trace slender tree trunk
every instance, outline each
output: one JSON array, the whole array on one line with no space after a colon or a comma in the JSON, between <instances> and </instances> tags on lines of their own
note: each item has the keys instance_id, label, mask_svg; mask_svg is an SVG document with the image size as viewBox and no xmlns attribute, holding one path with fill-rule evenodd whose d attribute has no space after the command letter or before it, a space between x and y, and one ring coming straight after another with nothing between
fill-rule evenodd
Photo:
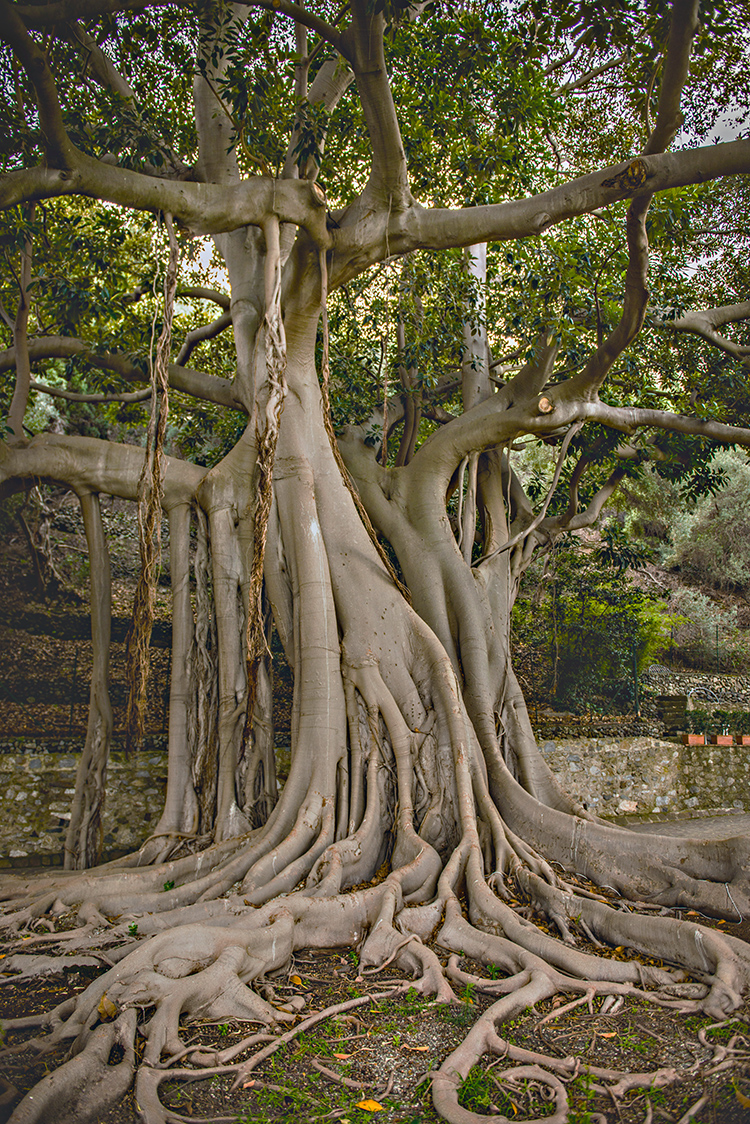
<instances>
[{"instance_id":1,"label":"slender tree trunk","mask_svg":"<svg viewBox=\"0 0 750 1124\"><path fill-rule=\"evenodd\" d=\"M81 869L94 865L100 859L102 842L102 817L106 788L106 776L112 729L112 713L109 695L109 652L111 628L111 577L109 553L102 522L99 495L85 491L79 495L88 547L90 570L90 604L92 647L92 669L86 742L79 762L69 824L65 842L64 863L66 869Z\"/></svg>"}]
</instances>

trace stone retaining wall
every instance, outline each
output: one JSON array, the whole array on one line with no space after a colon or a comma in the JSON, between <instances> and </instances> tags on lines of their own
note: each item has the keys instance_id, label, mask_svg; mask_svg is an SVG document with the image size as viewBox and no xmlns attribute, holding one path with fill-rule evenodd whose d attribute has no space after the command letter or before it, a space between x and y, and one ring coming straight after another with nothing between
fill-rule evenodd
<instances>
[{"instance_id":1,"label":"stone retaining wall","mask_svg":"<svg viewBox=\"0 0 750 1124\"><path fill-rule=\"evenodd\" d=\"M688 814L699 809L722 811L728 808L743 811L750 806L750 746L687 746L650 737L621 738L582 738L575 741L545 741L540 747L552 771L565 789L590 809L603 816L671 814Z\"/></svg>"},{"instance_id":2,"label":"stone retaining wall","mask_svg":"<svg viewBox=\"0 0 750 1124\"><path fill-rule=\"evenodd\" d=\"M80 740L15 740L0 742L0 868L62 865L63 849L80 750ZM141 752L128 758L118 748L112 752L107 775L107 799L103 819L103 851L106 860L135 850L147 836L161 813L166 785L167 759L163 746L165 739L150 738Z\"/></svg>"},{"instance_id":3,"label":"stone retaining wall","mask_svg":"<svg viewBox=\"0 0 750 1124\"><path fill-rule=\"evenodd\" d=\"M713 674L695 671L679 672L660 665L652 665L642 676L642 684L657 694L664 695L693 695L696 701L705 709L720 706L724 709L750 709L750 675Z\"/></svg>"},{"instance_id":4,"label":"stone retaining wall","mask_svg":"<svg viewBox=\"0 0 750 1124\"><path fill-rule=\"evenodd\" d=\"M563 787L593 811L602 816L664 816L694 813L698 811L750 810L750 747L685 746L648 736L622 737L597 737L542 741L541 751ZM60 865L78 757L79 741L16 740L0 742L0 868ZM104 858L111 858L137 848L150 833L161 812L166 780L166 756L163 739L153 738L142 752L127 760L120 749L113 750L108 771L107 800L104 816Z\"/></svg>"}]
</instances>

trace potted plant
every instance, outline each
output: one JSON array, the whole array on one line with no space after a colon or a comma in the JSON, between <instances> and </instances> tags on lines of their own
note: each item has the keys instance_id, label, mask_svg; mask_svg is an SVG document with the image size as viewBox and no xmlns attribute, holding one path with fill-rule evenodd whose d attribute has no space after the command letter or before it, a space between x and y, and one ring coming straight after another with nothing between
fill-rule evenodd
<instances>
[{"instance_id":1,"label":"potted plant","mask_svg":"<svg viewBox=\"0 0 750 1124\"><path fill-rule=\"evenodd\" d=\"M713 712L711 719L711 729L710 738L711 744L726 746L732 745L734 740L733 736L729 731L733 723L733 712L718 709Z\"/></svg>"},{"instance_id":2,"label":"potted plant","mask_svg":"<svg viewBox=\"0 0 750 1124\"><path fill-rule=\"evenodd\" d=\"M746 711L739 711L735 713L737 717L733 728L737 731L736 736L737 745L750 746L750 712Z\"/></svg>"},{"instance_id":3,"label":"potted plant","mask_svg":"<svg viewBox=\"0 0 750 1124\"><path fill-rule=\"evenodd\" d=\"M682 740L684 745L705 745L705 733L706 727L710 719L709 713L701 709L696 709L687 712L686 717L688 732L682 734Z\"/></svg>"}]
</instances>

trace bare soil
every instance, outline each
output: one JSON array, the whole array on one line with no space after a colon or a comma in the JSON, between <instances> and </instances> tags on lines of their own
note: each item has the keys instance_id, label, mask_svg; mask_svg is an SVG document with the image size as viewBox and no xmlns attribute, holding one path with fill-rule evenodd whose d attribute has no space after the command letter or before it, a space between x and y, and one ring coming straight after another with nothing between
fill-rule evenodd
<instances>
[{"instance_id":1,"label":"bare soil","mask_svg":"<svg viewBox=\"0 0 750 1124\"><path fill-rule=\"evenodd\" d=\"M458 994L458 1003L446 1005L423 1000L414 991L394 1000L379 999L325 1020L296 1037L250 1074L240 1088L232 1088L232 1077L175 1082L162 1093L165 1104L188 1120L222 1119L243 1124L263 1120L285 1123L334 1120L356 1124L375 1119L383 1124L439 1124L429 1096L431 1073L460 1042L478 1015L494 1001L471 986ZM604 1083L583 1075L568 1081L572 1124L642 1124L646 1120L707 1124L748 1124L750 1104L750 1008L746 1007L727 1023L717 1024L705 1016L681 1016L640 999L627 999L618 1007L601 998L566 1011L567 999L558 996L501 1028L500 1033L516 1045L560 1058L575 1057L588 1064L639 1073L674 1067L679 1079L659 1089L633 1091L615 1103ZM355 955L323 950L300 953L280 976L268 981L274 1003L301 996L305 1004L296 1024L336 1004L389 991L405 983L403 975L390 969L362 978ZM531 1085L509 1094L496 1080L508 1064L488 1057L464 1081L461 1102L478 1114L522 1120L552 1112ZM0 1021L47 1010L87 987L97 971L74 969L30 983L14 984L13 976L0 977ZM35 1034L29 1030L5 1035L12 1052L1 1059L5 1094L0 1093L0 1124L4 1124L24 1094L47 1072L51 1058L22 1045ZM195 1021L183 1029L185 1044L202 1043L223 1050L262 1029L256 1025L232 1021L220 1024ZM132 1092L114 1109L102 1115L96 1124L136 1124L139 1117ZM467 958L461 969L489 980L496 973ZM719 925L724 931L748 940L750 925ZM632 958L631 950L611 950L614 958ZM74 923L71 915L58 919L60 929ZM701 1105L692 1117L685 1114L701 1100ZM582 939L581 949L595 951Z\"/></svg>"}]
</instances>

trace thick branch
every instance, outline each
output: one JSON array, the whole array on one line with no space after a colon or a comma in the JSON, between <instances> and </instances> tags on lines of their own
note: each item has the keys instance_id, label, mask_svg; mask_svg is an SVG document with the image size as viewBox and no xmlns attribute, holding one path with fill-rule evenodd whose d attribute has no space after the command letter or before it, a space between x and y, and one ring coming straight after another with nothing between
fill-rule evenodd
<instances>
[{"instance_id":1,"label":"thick branch","mask_svg":"<svg viewBox=\"0 0 750 1124\"><path fill-rule=\"evenodd\" d=\"M232 325L232 316L230 312L226 312L211 323L200 326L187 334L176 360L178 366L184 365L187 361L195 347L202 342L216 337Z\"/></svg>"},{"instance_id":2,"label":"thick branch","mask_svg":"<svg viewBox=\"0 0 750 1124\"><path fill-rule=\"evenodd\" d=\"M134 90L126 80L119 72L105 53L98 45L79 20L74 20L64 29L65 37L69 42L80 46L85 54L86 69L102 87L110 89L124 99L136 102L136 96Z\"/></svg>"},{"instance_id":3,"label":"thick branch","mask_svg":"<svg viewBox=\"0 0 750 1124\"><path fill-rule=\"evenodd\" d=\"M599 388L614 362L640 332L648 303L648 240L646 228L646 216L653 194L649 193L634 197L628 210L626 229L629 255L622 315L620 321L572 384L574 392L589 396ZM673 11L656 123L644 150L645 156L663 151L672 140L683 120L679 110L680 97L688 72L691 49L698 22L698 0L676 0ZM634 162L633 169L641 162Z\"/></svg>"},{"instance_id":4,"label":"thick branch","mask_svg":"<svg viewBox=\"0 0 750 1124\"><path fill-rule=\"evenodd\" d=\"M373 158L369 187L378 193L382 201L388 201L390 213L402 210L411 202L408 184L407 164L386 65L383 43L385 20L382 13L376 14L367 0L353 0L351 26L346 37L351 46L350 57L372 146Z\"/></svg>"},{"instance_id":5,"label":"thick branch","mask_svg":"<svg viewBox=\"0 0 750 1124\"><path fill-rule=\"evenodd\" d=\"M692 435L705 437L722 443L750 446L750 428L729 425L710 419L705 419L683 416L664 411L634 407L615 407L599 401L586 404L585 415L588 420L596 421L626 433L631 434L640 428L650 427Z\"/></svg>"},{"instance_id":6,"label":"thick branch","mask_svg":"<svg viewBox=\"0 0 750 1124\"><path fill-rule=\"evenodd\" d=\"M40 383L32 380L29 388L38 392L70 401L96 403L119 402L123 403L140 402L147 400L151 394L150 387L135 392L118 394L86 394L78 393Z\"/></svg>"},{"instance_id":7,"label":"thick branch","mask_svg":"<svg viewBox=\"0 0 750 1124\"><path fill-rule=\"evenodd\" d=\"M200 286L186 286L178 288L177 297L190 297L214 302L227 312L230 308L231 300L230 296L219 291Z\"/></svg>"},{"instance_id":8,"label":"thick branch","mask_svg":"<svg viewBox=\"0 0 750 1124\"><path fill-rule=\"evenodd\" d=\"M659 327L683 333L695 334L739 360L747 363L750 356L750 346L740 345L720 334L717 330L720 326L750 319L750 301L737 304L687 313L672 320L655 319L654 323Z\"/></svg>"},{"instance_id":9,"label":"thick branch","mask_svg":"<svg viewBox=\"0 0 750 1124\"><path fill-rule=\"evenodd\" d=\"M32 363L51 358L68 358L78 355L83 356L90 365L113 372L130 382L145 382L149 376L123 354L107 352L95 352L85 341L70 337L51 336L29 341L28 348L29 358ZM169 364L169 381L172 388L197 398L235 409L243 408L235 397L231 381L175 364ZM14 348L0 352L0 372L13 369L16 364L16 353ZM55 394L55 388L36 385L35 389Z\"/></svg>"},{"instance_id":10,"label":"thick branch","mask_svg":"<svg viewBox=\"0 0 750 1124\"><path fill-rule=\"evenodd\" d=\"M64 169L71 168L77 151L68 136L64 125L56 87L45 56L26 30L17 8L0 0L0 35L14 52L35 90L46 155L49 162L55 164Z\"/></svg>"},{"instance_id":11,"label":"thick branch","mask_svg":"<svg viewBox=\"0 0 750 1124\"><path fill-rule=\"evenodd\" d=\"M692 45L699 21L699 0L676 0L673 5L669 37L663 70L656 125L644 149L644 154L648 155L664 151L676 135L684 120L680 107L680 100L683 88L687 79Z\"/></svg>"},{"instance_id":12,"label":"thick branch","mask_svg":"<svg viewBox=\"0 0 750 1124\"><path fill-rule=\"evenodd\" d=\"M419 248L440 249L486 241L502 241L537 234L567 219L593 211L633 196L641 191L657 192L690 184L706 182L723 176L750 173L750 141L742 140L707 147L648 156L580 177L538 195L497 204L459 209L426 209L415 205L402 216L393 216L389 233L390 253L400 253ZM384 242L380 254L385 257Z\"/></svg>"},{"instance_id":13,"label":"thick branch","mask_svg":"<svg viewBox=\"0 0 750 1124\"><path fill-rule=\"evenodd\" d=\"M326 246L331 242L326 225L325 201L318 189L306 181L280 180L259 176L231 185L207 184L160 179L110 165L76 152L73 167L60 169L40 168L19 170L0 177L0 207L8 207L27 200L78 194L103 200L137 210L169 213L196 233L210 234L230 231L248 225L260 225L269 214L277 214L280 220L304 227L319 246Z\"/></svg>"}]
</instances>

